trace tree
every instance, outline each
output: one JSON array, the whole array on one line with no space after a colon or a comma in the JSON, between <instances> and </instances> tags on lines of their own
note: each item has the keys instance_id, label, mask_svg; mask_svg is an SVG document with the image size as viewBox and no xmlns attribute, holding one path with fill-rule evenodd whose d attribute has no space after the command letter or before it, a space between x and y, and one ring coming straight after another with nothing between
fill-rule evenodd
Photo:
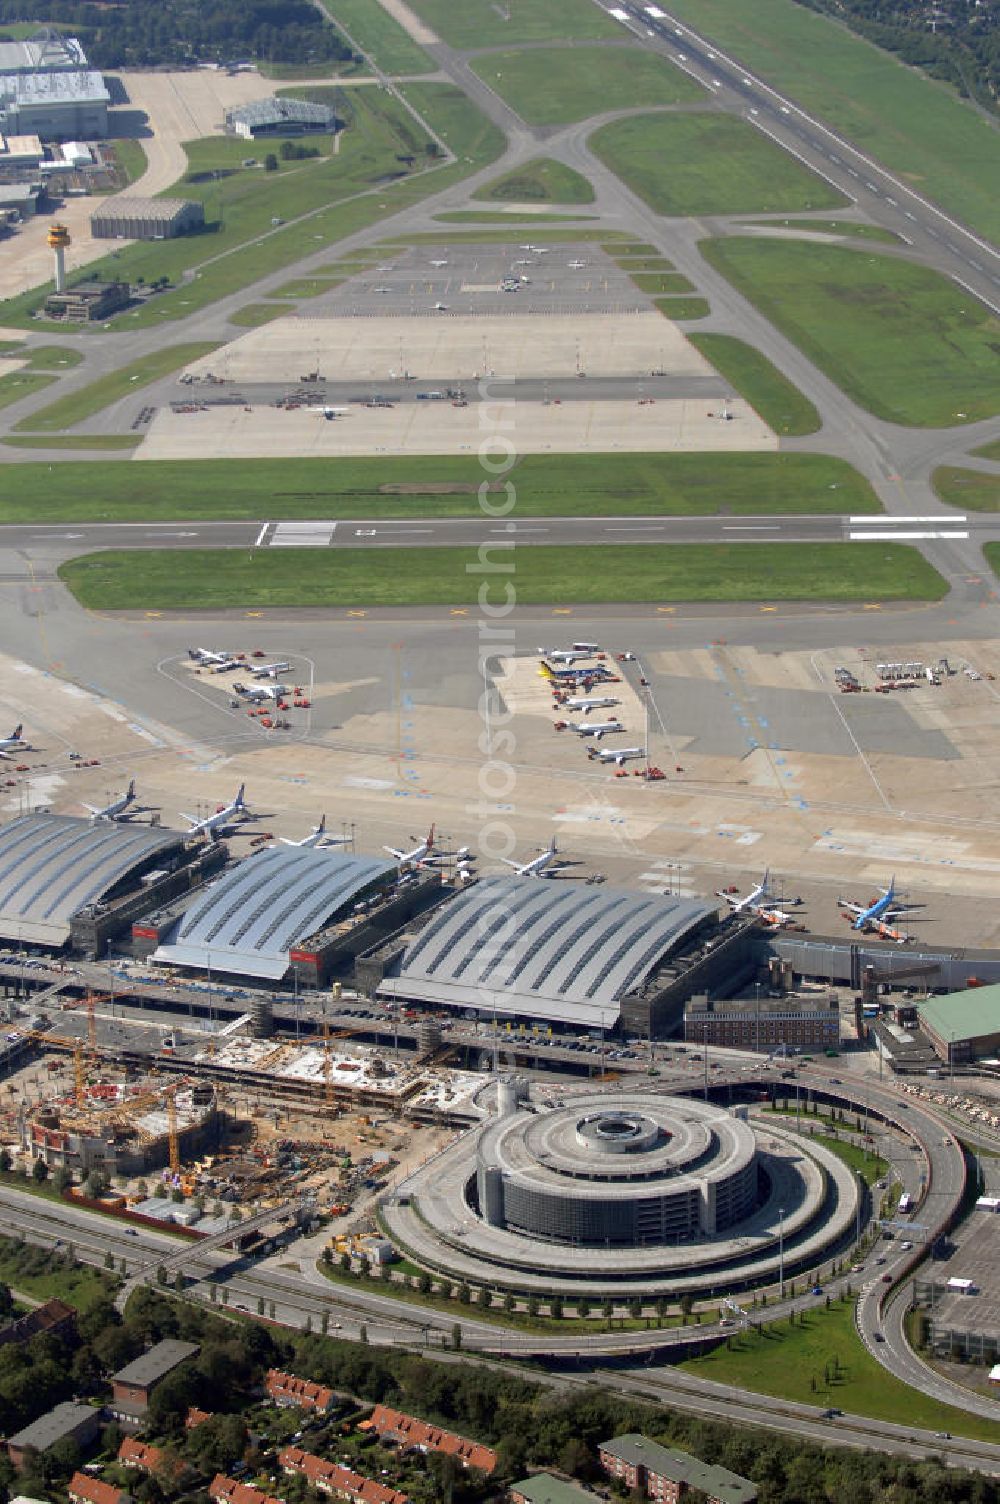
<instances>
[{"instance_id":1,"label":"tree","mask_svg":"<svg viewBox=\"0 0 1000 1504\"><path fill-rule=\"evenodd\" d=\"M0 1150L0 1173L10 1173L12 1166L12 1157L8 1149L5 1147Z\"/></svg>"},{"instance_id":2,"label":"tree","mask_svg":"<svg viewBox=\"0 0 1000 1504\"><path fill-rule=\"evenodd\" d=\"M416 1285L418 1291L423 1295L429 1295L431 1288L431 1280L428 1271L422 1271L417 1278Z\"/></svg>"},{"instance_id":3,"label":"tree","mask_svg":"<svg viewBox=\"0 0 1000 1504\"><path fill-rule=\"evenodd\" d=\"M539 1303L538 1298L534 1295L529 1295L526 1305L527 1313L529 1319L533 1320L537 1319L539 1310Z\"/></svg>"},{"instance_id":4,"label":"tree","mask_svg":"<svg viewBox=\"0 0 1000 1504\"><path fill-rule=\"evenodd\" d=\"M53 1181L56 1190L61 1194L74 1184L74 1178L72 1170L67 1165L62 1165L57 1169Z\"/></svg>"},{"instance_id":5,"label":"tree","mask_svg":"<svg viewBox=\"0 0 1000 1504\"><path fill-rule=\"evenodd\" d=\"M462 1345L462 1328L460 1322L455 1322L452 1328L452 1345L455 1350L459 1350Z\"/></svg>"},{"instance_id":6,"label":"tree","mask_svg":"<svg viewBox=\"0 0 1000 1504\"><path fill-rule=\"evenodd\" d=\"M690 1318L694 1307L694 1298L690 1292L684 1292L679 1298L678 1304L680 1312L685 1319Z\"/></svg>"},{"instance_id":7,"label":"tree","mask_svg":"<svg viewBox=\"0 0 1000 1504\"><path fill-rule=\"evenodd\" d=\"M31 1172L32 1178L36 1184L41 1185L45 1183L49 1176L49 1168L44 1159L39 1157L34 1161Z\"/></svg>"},{"instance_id":8,"label":"tree","mask_svg":"<svg viewBox=\"0 0 1000 1504\"><path fill-rule=\"evenodd\" d=\"M279 170L279 161L277 156L273 152L266 155L264 161L264 168L266 172L273 172Z\"/></svg>"},{"instance_id":9,"label":"tree","mask_svg":"<svg viewBox=\"0 0 1000 1504\"><path fill-rule=\"evenodd\" d=\"M503 1309L505 1313L509 1315L514 1313L516 1304L514 1295L510 1290L504 1293L503 1302Z\"/></svg>"},{"instance_id":10,"label":"tree","mask_svg":"<svg viewBox=\"0 0 1000 1504\"><path fill-rule=\"evenodd\" d=\"M458 1286L457 1299L460 1304L467 1306L471 1303L471 1290L467 1283L463 1282Z\"/></svg>"},{"instance_id":11,"label":"tree","mask_svg":"<svg viewBox=\"0 0 1000 1504\"><path fill-rule=\"evenodd\" d=\"M549 1311L550 1317L554 1320L561 1320L564 1312L562 1299L556 1295L549 1300Z\"/></svg>"}]
</instances>

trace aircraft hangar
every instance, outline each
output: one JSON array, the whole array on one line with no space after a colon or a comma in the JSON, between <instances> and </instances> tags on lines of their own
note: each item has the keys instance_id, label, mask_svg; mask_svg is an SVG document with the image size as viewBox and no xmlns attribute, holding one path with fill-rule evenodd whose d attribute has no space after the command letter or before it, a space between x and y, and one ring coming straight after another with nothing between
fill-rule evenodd
<instances>
[{"instance_id":1,"label":"aircraft hangar","mask_svg":"<svg viewBox=\"0 0 1000 1504\"><path fill-rule=\"evenodd\" d=\"M753 927L740 919L720 921L715 906L688 899L558 881L500 877L482 880L440 906L408 944L392 970L378 981L377 994L383 998L480 1012L483 1016L518 1017L608 1032L624 1020L634 1032L653 1033L672 1025L680 1006L693 991L728 980L741 965L742 950Z\"/></svg>"},{"instance_id":2,"label":"aircraft hangar","mask_svg":"<svg viewBox=\"0 0 1000 1504\"><path fill-rule=\"evenodd\" d=\"M393 861L350 856L338 850L268 846L227 868L218 879L204 888L183 912L160 915L133 929L133 936L158 941L151 957L157 962L221 974L274 981L282 979L294 963L306 985L314 984L327 971L336 951L342 952L348 932L363 929L362 922L400 901L387 893L398 871ZM409 908L409 888L401 893Z\"/></svg>"},{"instance_id":3,"label":"aircraft hangar","mask_svg":"<svg viewBox=\"0 0 1000 1504\"><path fill-rule=\"evenodd\" d=\"M146 904L157 881L166 882L192 859L185 851L185 838L181 833L151 826L120 823L36 812L16 819L0 828L0 936L23 943L62 947L72 940L75 949L99 955L104 939L132 917L126 910L131 896Z\"/></svg>"}]
</instances>

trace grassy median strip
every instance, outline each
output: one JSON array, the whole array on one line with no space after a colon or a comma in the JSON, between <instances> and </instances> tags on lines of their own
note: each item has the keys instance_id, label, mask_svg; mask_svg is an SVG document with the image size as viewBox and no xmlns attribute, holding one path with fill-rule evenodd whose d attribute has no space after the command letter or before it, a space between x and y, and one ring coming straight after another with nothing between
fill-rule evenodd
<instances>
[{"instance_id":1,"label":"grassy median strip","mask_svg":"<svg viewBox=\"0 0 1000 1504\"><path fill-rule=\"evenodd\" d=\"M696 111L687 113L632 116L598 128L589 143L600 159L660 215L681 216L832 208L847 204L847 200L827 183L747 123L727 115Z\"/></svg>"},{"instance_id":2,"label":"grassy median strip","mask_svg":"<svg viewBox=\"0 0 1000 1504\"><path fill-rule=\"evenodd\" d=\"M705 92L690 76L661 57L637 47L576 46L528 49L489 53L472 60L472 68L523 120L533 125L569 124L613 109L665 106L705 99Z\"/></svg>"},{"instance_id":3,"label":"grassy median strip","mask_svg":"<svg viewBox=\"0 0 1000 1504\"><path fill-rule=\"evenodd\" d=\"M7 446L29 449L62 450L126 450L136 448L142 441L141 434L96 435L86 434L73 436L67 435L7 435L1 441Z\"/></svg>"},{"instance_id":4,"label":"grassy median strip","mask_svg":"<svg viewBox=\"0 0 1000 1504\"><path fill-rule=\"evenodd\" d=\"M974 455L990 460L996 461L1000 461L1000 439L990 442L972 451Z\"/></svg>"},{"instance_id":5,"label":"grassy median strip","mask_svg":"<svg viewBox=\"0 0 1000 1504\"><path fill-rule=\"evenodd\" d=\"M344 28L356 45L365 51L379 68L389 74L421 74L433 71L435 65L429 56L409 35L381 4L366 0L321 0L335 25Z\"/></svg>"},{"instance_id":6,"label":"grassy median strip","mask_svg":"<svg viewBox=\"0 0 1000 1504\"><path fill-rule=\"evenodd\" d=\"M127 364L30 415L15 426L18 431L43 432L65 430L92 417L120 399L168 375L218 348L216 342L193 342L170 346Z\"/></svg>"},{"instance_id":7,"label":"grassy median strip","mask_svg":"<svg viewBox=\"0 0 1000 1504\"><path fill-rule=\"evenodd\" d=\"M478 496L483 471L473 456L113 462L96 467L85 462L22 463L0 503L0 522L55 522L240 519L482 517ZM849 514L882 510L868 482L843 459L823 455L764 453L742 454L606 454L525 456L497 486L501 498L507 477L516 485L516 517L630 515Z\"/></svg>"},{"instance_id":8,"label":"grassy median strip","mask_svg":"<svg viewBox=\"0 0 1000 1504\"><path fill-rule=\"evenodd\" d=\"M805 435L818 431L822 423L817 409L762 353L741 340L729 335L705 333L689 335L691 342L777 434L785 436Z\"/></svg>"},{"instance_id":9,"label":"grassy median strip","mask_svg":"<svg viewBox=\"0 0 1000 1504\"><path fill-rule=\"evenodd\" d=\"M865 1348L856 1331L853 1304L836 1300L826 1309L819 1299L790 1326L786 1321L772 1323L736 1337L707 1354L679 1363L677 1367L714 1381L807 1404L835 1406L845 1411L905 1425L996 1441L997 1424L928 1398L886 1371Z\"/></svg>"},{"instance_id":10,"label":"grassy median strip","mask_svg":"<svg viewBox=\"0 0 1000 1504\"><path fill-rule=\"evenodd\" d=\"M710 304L705 298L693 297L673 297L654 299L656 307L665 317L675 320L693 320L705 317L710 313Z\"/></svg>"},{"instance_id":11,"label":"grassy median strip","mask_svg":"<svg viewBox=\"0 0 1000 1504\"><path fill-rule=\"evenodd\" d=\"M900 236L884 228L866 223L838 220L806 219L785 219L746 221L747 224L781 232L787 230L852 239L868 240L883 243L901 243Z\"/></svg>"},{"instance_id":12,"label":"grassy median strip","mask_svg":"<svg viewBox=\"0 0 1000 1504\"><path fill-rule=\"evenodd\" d=\"M959 100L952 89L860 38L837 21L790 0L678 0L669 11L730 51L734 57L910 183L920 193L940 203L954 215L995 241L1000 235L1000 198L995 189L1000 177L1000 141L994 120Z\"/></svg>"},{"instance_id":13,"label":"grassy median strip","mask_svg":"<svg viewBox=\"0 0 1000 1504\"><path fill-rule=\"evenodd\" d=\"M593 203L595 195L592 185L583 175L554 159L536 158L486 185L471 196L476 200L584 205Z\"/></svg>"},{"instance_id":14,"label":"grassy median strip","mask_svg":"<svg viewBox=\"0 0 1000 1504\"><path fill-rule=\"evenodd\" d=\"M861 546L847 543L575 547L571 546L511 547L499 543L484 545L486 564L500 565L500 573L487 573L477 549L448 547L364 549L106 550L63 563L58 573L82 605L100 610L245 608L249 607L475 605L481 581L491 582L497 599L505 599L504 580L513 582L520 604L649 602L937 600L947 594L946 582L915 549L904 545Z\"/></svg>"},{"instance_id":15,"label":"grassy median strip","mask_svg":"<svg viewBox=\"0 0 1000 1504\"><path fill-rule=\"evenodd\" d=\"M993 474L952 466L944 466L936 469L932 475L932 484L940 499L948 504L961 509L988 512L1000 511L1000 474Z\"/></svg>"},{"instance_id":16,"label":"grassy median strip","mask_svg":"<svg viewBox=\"0 0 1000 1504\"><path fill-rule=\"evenodd\" d=\"M1000 321L971 295L939 273L900 258L835 245L735 236L700 242L705 258L749 299L851 398L879 418L909 426L933 427L980 420L1000 412L1000 363L997 359Z\"/></svg>"},{"instance_id":17,"label":"grassy median strip","mask_svg":"<svg viewBox=\"0 0 1000 1504\"><path fill-rule=\"evenodd\" d=\"M623 35L621 26L590 0L506 0L501 6L490 0L465 0L456 5L453 0L410 0L410 7L445 41L458 48L473 48L512 43L568 39L619 38Z\"/></svg>"}]
</instances>

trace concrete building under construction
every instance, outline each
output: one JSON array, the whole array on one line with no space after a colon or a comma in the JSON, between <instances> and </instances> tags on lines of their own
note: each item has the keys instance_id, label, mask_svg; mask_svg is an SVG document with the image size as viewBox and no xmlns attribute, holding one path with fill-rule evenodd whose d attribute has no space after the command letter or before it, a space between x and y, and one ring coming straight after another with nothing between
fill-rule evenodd
<instances>
[{"instance_id":1,"label":"concrete building under construction","mask_svg":"<svg viewBox=\"0 0 1000 1504\"><path fill-rule=\"evenodd\" d=\"M32 1110L22 1104L17 1113L17 1137L23 1152L32 1159L42 1158L50 1169L65 1167L84 1177L96 1169L110 1176L130 1176L148 1173L164 1167L177 1159L189 1159L218 1146L222 1124L213 1087L202 1081L175 1083L166 1088L162 1082L151 1080L133 1089L109 1082L90 1085L85 1093L55 1098Z\"/></svg>"}]
</instances>

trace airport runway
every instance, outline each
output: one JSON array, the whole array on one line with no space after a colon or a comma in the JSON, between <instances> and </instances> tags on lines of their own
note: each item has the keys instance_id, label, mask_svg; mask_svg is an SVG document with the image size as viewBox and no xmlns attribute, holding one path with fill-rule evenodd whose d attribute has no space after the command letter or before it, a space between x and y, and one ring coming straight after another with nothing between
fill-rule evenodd
<instances>
[{"instance_id":1,"label":"airport runway","mask_svg":"<svg viewBox=\"0 0 1000 1504\"><path fill-rule=\"evenodd\" d=\"M1000 537L1000 515L941 513L917 516L763 515L560 517L493 519L485 517L414 517L396 520L345 519L290 523L266 519L177 523L85 523L47 528L31 524L0 526L0 571L8 580L38 574L33 562L52 568L64 559L100 549L325 547L354 548L473 546L510 540L539 545L607 546L612 544L671 543L909 542L932 543L974 539L977 546Z\"/></svg>"}]
</instances>

